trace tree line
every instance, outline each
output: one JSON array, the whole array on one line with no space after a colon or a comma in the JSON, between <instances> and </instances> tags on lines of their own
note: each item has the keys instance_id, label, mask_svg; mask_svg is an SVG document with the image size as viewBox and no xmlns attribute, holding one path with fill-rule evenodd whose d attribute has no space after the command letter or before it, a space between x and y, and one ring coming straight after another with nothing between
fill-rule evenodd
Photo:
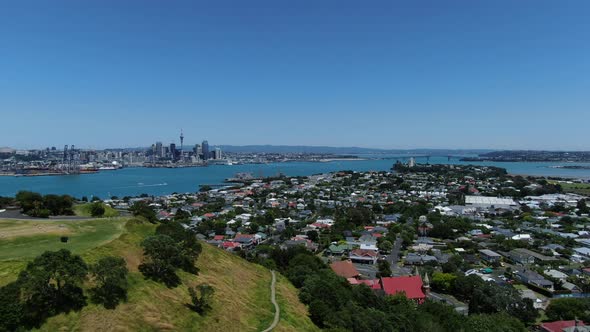
<instances>
[{"instance_id":1,"label":"tree line","mask_svg":"<svg viewBox=\"0 0 590 332\"><path fill-rule=\"evenodd\" d=\"M52 194L44 195L29 191L20 191L15 195L15 200L21 208L22 213L34 217L48 218L49 216L66 215L74 215L73 209L74 197L67 195L56 195Z\"/></svg>"},{"instance_id":2,"label":"tree line","mask_svg":"<svg viewBox=\"0 0 590 332\"><path fill-rule=\"evenodd\" d=\"M457 312L452 306L429 300L420 305L402 295L387 296L382 293L377 293L365 285L352 285L345 279L337 275L317 257L303 248L280 249L279 247L263 247L257 256L248 257L253 261L279 271L287 277L299 291L300 300L308 306L311 320L319 327L327 331L398 331L402 332L419 331L473 331L492 332L496 331L521 332L526 331L526 325L519 319L521 314L528 314L526 304L524 310L520 307L522 302L516 294L502 290L502 295L491 294L501 290L483 285L469 278L465 286L469 286L462 299L466 300L477 299L478 303L470 304L470 314L466 317ZM491 303L483 301L486 296L495 296ZM475 296L478 287L483 287L483 294ZM457 282L457 289L463 287Z\"/></svg>"}]
</instances>

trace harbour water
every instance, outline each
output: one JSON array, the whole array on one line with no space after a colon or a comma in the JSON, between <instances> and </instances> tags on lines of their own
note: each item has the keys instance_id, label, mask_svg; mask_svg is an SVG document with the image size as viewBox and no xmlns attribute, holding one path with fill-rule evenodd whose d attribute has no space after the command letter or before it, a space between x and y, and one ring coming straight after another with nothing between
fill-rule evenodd
<instances>
[{"instance_id":1,"label":"harbour water","mask_svg":"<svg viewBox=\"0 0 590 332\"><path fill-rule=\"evenodd\" d=\"M114 171L105 171L94 174L59 176L18 177L0 176L0 196L13 196L20 190L29 190L47 194L68 194L77 197L88 196L97 196L104 199L113 196L133 196L145 193L151 195L163 195L175 192L196 192L200 185L214 185L223 184L224 180L239 172L249 172L256 176L272 176L281 173L290 176L303 176L342 170L369 171L389 171L397 159L405 163L410 157L388 156L379 156L383 159L371 159L372 156L359 156L369 158L364 160L319 162L292 162L265 164L227 165L217 165L206 167L182 168L127 168ZM544 162L536 163L514 162L461 162L457 157L450 160L446 157L430 157L429 162L435 164L466 164L498 166L506 169L511 174L554 176L590 179L590 169L573 169L555 168L555 166L575 165L590 166L590 163L552 163ZM417 163L426 163L426 157L416 157Z\"/></svg>"}]
</instances>

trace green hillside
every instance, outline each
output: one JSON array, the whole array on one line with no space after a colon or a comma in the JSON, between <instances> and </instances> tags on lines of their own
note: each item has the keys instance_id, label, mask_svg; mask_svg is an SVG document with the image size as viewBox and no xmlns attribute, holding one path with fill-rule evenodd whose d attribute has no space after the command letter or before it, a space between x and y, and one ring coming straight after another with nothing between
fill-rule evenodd
<instances>
[{"instance_id":1,"label":"green hillside","mask_svg":"<svg viewBox=\"0 0 590 332\"><path fill-rule=\"evenodd\" d=\"M201 273L197 276L179 271L183 284L171 290L163 285L143 278L137 269L142 259L142 251L139 244L144 237L154 232L156 226L133 219L125 222L120 219L101 219L106 225L87 224L88 232L96 235L97 241L85 246L71 246L70 250L81 255L88 264L108 255L122 256L130 269L128 301L111 310L91 303L80 311L63 314L51 318L38 330L43 331L155 331L169 330L190 331L260 331L269 326L273 319L274 309L270 300L270 289L271 275L269 271L226 252L205 244L197 263ZM277 284L277 299L281 308L281 320L275 331L314 331L318 330L309 319L306 307L299 302L296 289L284 278L279 276ZM35 242L48 243L47 235L32 234L8 239L0 238L0 247L6 258L0 260L0 285L15 279L18 272L30 258L36 255L35 250L25 251L19 248L16 253L25 255L21 257L11 253L10 244L16 241L25 241L28 247L35 247ZM190 300L187 287L207 283L215 288L212 310L203 317L186 307ZM95 234L109 223L121 226L111 228L110 238L105 234ZM50 241L55 247L50 249L46 243L42 250L56 250L69 245L54 241ZM72 239L77 235L89 237L86 233L72 233ZM8 223L0 220L0 229Z\"/></svg>"}]
</instances>

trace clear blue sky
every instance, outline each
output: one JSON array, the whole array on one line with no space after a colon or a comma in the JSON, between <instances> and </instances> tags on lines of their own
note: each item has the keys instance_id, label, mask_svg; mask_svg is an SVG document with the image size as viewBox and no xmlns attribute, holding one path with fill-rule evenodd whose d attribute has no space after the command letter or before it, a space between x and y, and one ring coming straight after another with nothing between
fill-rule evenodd
<instances>
[{"instance_id":1,"label":"clear blue sky","mask_svg":"<svg viewBox=\"0 0 590 332\"><path fill-rule=\"evenodd\" d=\"M158 140L168 143L177 139L180 128L184 129L186 145L206 139L212 144L266 144L352 146L394 148L473 148L590 149L590 0L396 1L301 0L171 1L68 1L0 1L0 146L31 148L69 144L93 148L133 146L147 146Z\"/></svg>"}]
</instances>

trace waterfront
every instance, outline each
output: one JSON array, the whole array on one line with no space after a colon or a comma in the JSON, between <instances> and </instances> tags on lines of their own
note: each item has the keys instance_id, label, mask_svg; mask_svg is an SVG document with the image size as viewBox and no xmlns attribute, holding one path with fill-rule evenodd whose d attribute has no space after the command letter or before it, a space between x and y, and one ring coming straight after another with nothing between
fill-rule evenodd
<instances>
[{"instance_id":1,"label":"waterfront","mask_svg":"<svg viewBox=\"0 0 590 332\"><path fill-rule=\"evenodd\" d=\"M198 190L199 185L222 184L224 180L239 172L249 172L256 176L272 176L281 173L290 176L303 176L342 170L369 171L388 171L397 160L407 163L408 157L389 156L385 159L368 159L372 156L359 156L366 159L353 161L339 160L327 162L294 162L265 164L225 165L215 165L207 167L185 168L170 169L166 168L127 168L114 171L108 171L91 174L59 176L25 177L0 177L0 196L13 196L20 190L30 190L46 194L68 194L77 197L94 195L103 198L114 196L132 196L144 193L151 195L163 195L175 192L194 192ZM462 162L455 158L449 160L445 157L430 157L430 163L445 164L463 164L488 165L506 168L510 174L519 174L568 177L590 179L590 169L573 169L554 168L550 166L577 165L587 165L589 164L562 163L488 162ZM416 161L421 164L426 162L426 157L417 157Z\"/></svg>"}]
</instances>

